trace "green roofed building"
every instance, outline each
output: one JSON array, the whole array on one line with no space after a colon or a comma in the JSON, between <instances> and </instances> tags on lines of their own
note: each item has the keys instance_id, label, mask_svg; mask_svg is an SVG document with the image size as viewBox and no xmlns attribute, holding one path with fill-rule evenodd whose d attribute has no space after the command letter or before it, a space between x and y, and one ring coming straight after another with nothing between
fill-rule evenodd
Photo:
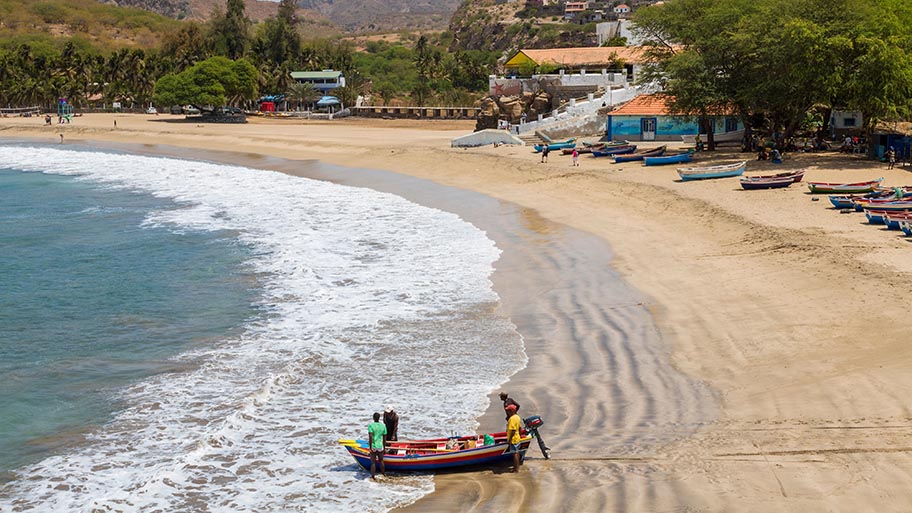
<instances>
[{"instance_id":1,"label":"green roofed building","mask_svg":"<svg viewBox=\"0 0 912 513\"><path fill-rule=\"evenodd\" d=\"M341 71L329 70L324 70L320 71L299 71L291 72L292 79L299 83L311 83L316 90L326 93L334 89L345 86L345 79L344 75Z\"/></svg>"}]
</instances>

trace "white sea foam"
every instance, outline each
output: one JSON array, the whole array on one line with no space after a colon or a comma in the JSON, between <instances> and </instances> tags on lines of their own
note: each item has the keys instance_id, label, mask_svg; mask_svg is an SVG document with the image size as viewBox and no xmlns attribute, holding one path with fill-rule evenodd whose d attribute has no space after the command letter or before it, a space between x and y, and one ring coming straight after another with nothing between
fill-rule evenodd
<instances>
[{"instance_id":1,"label":"white sea foam","mask_svg":"<svg viewBox=\"0 0 912 513\"><path fill-rule=\"evenodd\" d=\"M196 370L156 376L121 392L127 407L78 446L17 472L17 479L0 488L0 510L71 511L208 511L213 512L328 511L382 511L410 502L433 488L427 476L400 476L373 484L336 443L337 438L364 438L369 414L392 400L402 416L401 437L426 437L474 430L474 417L486 406L484 395L524 363L520 341L509 321L492 313L497 297L488 278L499 252L483 232L452 214L416 205L393 195L288 176L274 172L182 160L64 149L5 146L0 153L0 167L73 176L107 187L132 189L175 200L177 208L150 213L145 223L175 230L230 230L253 254L249 264L262 286L261 315L238 337L179 356Z\"/></svg>"}]
</instances>

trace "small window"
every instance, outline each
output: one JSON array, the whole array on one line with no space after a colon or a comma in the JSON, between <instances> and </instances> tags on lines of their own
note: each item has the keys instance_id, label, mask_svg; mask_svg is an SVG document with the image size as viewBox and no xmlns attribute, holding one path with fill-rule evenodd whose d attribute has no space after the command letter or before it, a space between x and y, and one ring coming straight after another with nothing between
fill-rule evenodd
<instances>
[{"instance_id":1,"label":"small window","mask_svg":"<svg viewBox=\"0 0 912 513\"><path fill-rule=\"evenodd\" d=\"M738 118L732 117L727 117L725 120L725 132L733 132L738 130Z\"/></svg>"},{"instance_id":2,"label":"small window","mask_svg":"<svg viewBox=\"0 0 912 513\"><path fill-rule=\"evenodd\" d=\"M856 119L854 118L843 118L843 123L845 127L852 127L856 126Z\"/></svg>"}]
</instances>

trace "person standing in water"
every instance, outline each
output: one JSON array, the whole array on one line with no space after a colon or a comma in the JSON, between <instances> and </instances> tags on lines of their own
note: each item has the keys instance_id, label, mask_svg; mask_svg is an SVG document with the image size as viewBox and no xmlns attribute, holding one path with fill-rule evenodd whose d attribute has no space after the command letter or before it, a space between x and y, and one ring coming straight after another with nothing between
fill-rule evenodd
<instances>
[{"instance_id":1,"label":"person standing in water","mask_svg":"<svg viewBox=\"0 0 912 513\"><path fill-rule=\"evenodd\" d=\"M372 479L376 479L376 464L379 459L380 473L385 476L385 466L383 456L385 448L384 439L387 432L386 427L380 420L380 413L375 412L373 415L373 422L368 425L368 441L371 463L370 470Z\"/></svg>"},{"instance_id":2,"label":"person standing in water","mask_svg":"<svg viewBox=\"0 0 912 513\"><path fill-rule=\"evenodd\" d=\"M399 417L392 406L388 405L385 410L383 416L383 422L386 428L386 435L385 437L386 441L398 441L398 429Z\"/></svg>"}]
</instances>

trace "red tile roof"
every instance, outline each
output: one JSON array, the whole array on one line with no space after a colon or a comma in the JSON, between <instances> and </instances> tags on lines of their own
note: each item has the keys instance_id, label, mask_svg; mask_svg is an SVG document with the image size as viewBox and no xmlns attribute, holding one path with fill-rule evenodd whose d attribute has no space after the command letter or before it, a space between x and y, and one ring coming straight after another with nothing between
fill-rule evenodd
<instances>
[{"instance_id":1,"label":"red tile roof","mask_svg":"<svg viewBox=\"0 0 912 513\"><path fill-rule=\"evenodd\" d=\"M619 59L628 64L640 64L648 61L644 47L628 46L630 47L583 47L552 49L524 49L520 51L537 64L551 63L571 67L596 66L605 66L611 64Z\"/></svg>"},{"instance_id":2,"label":"red tile roof","mask_svg":"<svg viewBox=\"0 0 912 513\"><path fill-rule=\"evenodd\" d=\"M664 116L673 115L667 105L673 101L673 97L669 95L658 93L659 94L639 95L625 104L609 113L611 115L630 115L634 116L641 115ZM711 116L732 116L737 115L734 108L715 107L717 108L710 108L707 114Z\"/></svg>"},{"instance_id":3,"label":"red tile roof","mask_svg":"<svg viewBox=\"0 0 912 513\"><path fill-rule=\"evenodd\" d=\"M671 115L666 102L668 98L666 95L656 94L650 95L640 95L610 113L610 115Z\"/></svg>"}]
</instances>

